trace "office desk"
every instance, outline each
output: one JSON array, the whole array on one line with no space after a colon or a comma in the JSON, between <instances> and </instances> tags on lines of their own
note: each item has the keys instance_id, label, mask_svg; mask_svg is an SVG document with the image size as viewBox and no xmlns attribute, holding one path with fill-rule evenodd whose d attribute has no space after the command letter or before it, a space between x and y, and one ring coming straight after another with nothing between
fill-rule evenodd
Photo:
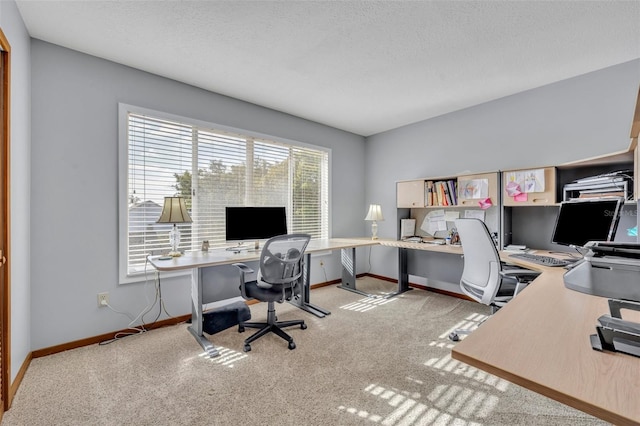
<instances>
[{"instance_id":1,"label":"office desk","mask_svg":"<svg viewBox=\"0 0 640 426\"><path fill-rule=\"evenodd\" d=\"M159 260L157 256L149 256L149 262L159 271L191 270L191 290L192 312L191 325L188 329L209 356L214 357L219 354L216 348L203 334L203 284L202 273L204 268L230 264L255 261L259 259L260 251L243 251L236 253L222 249L216 249L206 252L196 251L168 260ZM337 238L326 240L311 240L305 252L305 263L303 273L303 290L300 299L293 299L290 303L321 318L331 313L326 310L310 303L310 258L312 253L342 249L342 257L343 269L342 276L343 284L355 290L355 248L379 244L376 240L362 238L344 239Z\"/></svg>"},{"instance_id":2,"label":"office desk","mask_svg":"<svg viewBox=\"0 0 640 426\"><path fill-rule=\"evenodd\" d=\"M544 272L520 294L455 346L452 350L452 357L473 366L546 396L615 424L640 424L640 404L637 397L640 392L640 359L629 355L596 351L591 348L589 335L594 333L598 317L609 312L606 298L588 295L565 288L563 281L564 269L539 266L510 258L504 253L500 253L504 260Z\"/></svg>"},{"instance_id":3,"label":"office desk","mask_svg":"<svg viewBox=\"0 0 640 426\"><path fill-rule=\"evenodd\" d=\"M394 247L398 248L398 285L399 291L403 289L409 289L409 278L408 255L408 250L417 250L431 252L448 254L462 256L463 252L461 245L448 245L444 244L440 245L425 243L416 243L394 240L382 239L384 240L379 240L382 246Z\"/></svg>"}]
</instances>

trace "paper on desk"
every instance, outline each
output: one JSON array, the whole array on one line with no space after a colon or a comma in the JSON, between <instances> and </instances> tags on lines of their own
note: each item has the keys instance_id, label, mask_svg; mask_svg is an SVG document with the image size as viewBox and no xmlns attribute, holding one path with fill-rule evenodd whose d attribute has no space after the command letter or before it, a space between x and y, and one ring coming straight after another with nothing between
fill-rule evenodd
<instances>
[{"instance_id":1,"label":"paper on desk","mask_svg":"<svg viewBox=\"0 0 640 426\"><path fill-rule=\"evenodd\" d=\"M459 218L460 215L458 211L446 211L445 214L445 221L452 222Z\"/></svg>"},{"instance_id":2,"label":"paper on desk","mask_svg":"<svg viewBox=\"0 0 640 426\"><path fill-rule=\"evenodd\" d=\"M485 212L482 210L465 210L464 215L465 218L472 218L479 219L483 221L484 221L485 217Z\"/></svg>"},{"instance_id":3,"label":"paper on desk","mask_svg":"<svg viewBox=\"0 0 640 426\"><path fill-rule=\"evenodd\" d=\"M445 210L433 210L428 213L425 217L421 225L421 229L431 235L434 235L438 231L447 231Z\"/></svg>"}]
</instances>

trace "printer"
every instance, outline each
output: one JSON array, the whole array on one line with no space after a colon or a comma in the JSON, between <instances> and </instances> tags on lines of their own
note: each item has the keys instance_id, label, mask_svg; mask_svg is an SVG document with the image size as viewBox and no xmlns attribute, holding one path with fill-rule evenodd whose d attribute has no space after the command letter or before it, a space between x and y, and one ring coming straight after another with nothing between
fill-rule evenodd
<instances>
[{"instance_id":1,"label":"printer","mask_svg":"<svg viewBox=\"0 0 640 426\"><path fill-rule=\"evenodd\" d=\"M606 242L588 242L584 247L588 250L583 259L577 262L564 275L564 283L567 288L581 292L598 296L640 302L640 243Z\"/></svg>"}]
</instances>

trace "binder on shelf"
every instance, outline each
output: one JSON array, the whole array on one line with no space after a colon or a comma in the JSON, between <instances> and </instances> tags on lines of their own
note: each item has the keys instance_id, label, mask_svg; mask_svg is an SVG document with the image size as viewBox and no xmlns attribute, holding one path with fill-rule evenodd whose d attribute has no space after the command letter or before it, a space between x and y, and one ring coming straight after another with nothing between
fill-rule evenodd
<instances>
[{"instance_id":1,"label":"binder on shelf","mask_svg":"<svg viewBox=\"0 0 640 426\"><path fill-rule=\"evenodd\" d=\"M449 193L451 201L450 205L454 206L457 205L457 200L456 181L454 180L449 180L445 183L447 183Z\"/></svg>"},{"instance_id":2,"label":"binder on shelf","mask_svg":"<svg viewBox=\"0 0 640 426\"><path fill-rule=\"evenodd\" d=\"M441 180L440 184L443 194L443 200L444 206L448 206L452 205L448 187L447 182Z\"/></svg>"},{"instance_id":3,"label":"binder on shelf","mask_svg":"<svg viewBox=\"0 0 640 426\"><path fill-rule=\"evenodd\" d=\"M436 197L436 201L433 205L439 206L443 206L444 204L443 198L444 194L441 187L440 182L435 182L434 184Z\"/></svg>"},{"instance_id":4,"label":"binder on shelf","mask_svg":"<svg viewBox=\"0 0 640 426\"><path fill-rule=\"evenodd\" d=\"M428 206L432 206L435 205L434 196L435 196L434 192L434 188L433 181L427 181L428 193L428 197L427 204Z\"/></svg>"}]
</instances>

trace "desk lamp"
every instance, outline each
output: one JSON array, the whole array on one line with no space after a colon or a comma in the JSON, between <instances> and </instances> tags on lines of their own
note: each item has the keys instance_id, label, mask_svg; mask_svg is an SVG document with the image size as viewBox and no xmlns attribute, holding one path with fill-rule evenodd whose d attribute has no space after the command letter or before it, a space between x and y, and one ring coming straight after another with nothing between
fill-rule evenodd
<instances>
[{"instance_id":1,"label":"desk lamp","mask_svg":"<svg viewBox=\"0 0 640 426\"><path fill-rule=\"evenodd\" d=\"M183 223L191 223L192 220L187 210L184 198L182 197L165 197L163 209L160 217L156 223L171 223L173 226L169 234L169 239L171 247L171 251L168 255L172 257L177 257L182 255L178 250L180 239L180 232L176 224Z\"/></svg>"},{"instance_id":2,"label":"desk lamp","mask_svg":"<svg viewBox=\"0 0 640 426\"><path fill-rule=\"evenodd\" d=\"M369 206L369 210L365 220L372 221L372 240L378 239L377 232L377 221L383 221L384 219L383 214L382 216L381 206L377 204L372 204Z\"/></svg>"}]
</instances>

